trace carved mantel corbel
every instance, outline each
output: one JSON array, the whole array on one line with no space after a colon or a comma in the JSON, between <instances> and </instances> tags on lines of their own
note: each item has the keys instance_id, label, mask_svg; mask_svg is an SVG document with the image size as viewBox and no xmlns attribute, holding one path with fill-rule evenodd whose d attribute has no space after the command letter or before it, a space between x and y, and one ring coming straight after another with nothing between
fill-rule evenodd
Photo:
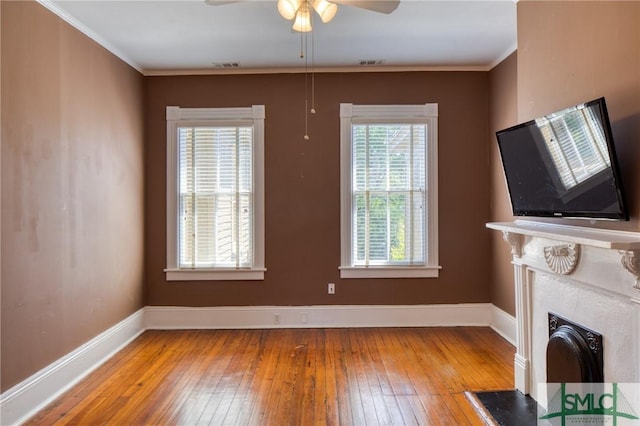
<instances>
[{"instance_id":1,"label":"carved mantel corbel","mask_svg":"<svg viewBox=\"0 0 640 426\"><path fill-rule=\"evenodd\" d=\"M621 262L624 268L629 272L635 276L634 288L640 291L640 250L621 250L618 252L622 255Z\"/></svg>"},{"instance_id":2,"label":"carved mantel corbel","mask_svg":"<svg viewBox=\"0 0 640 426\"><path fill-rule=\"evenodd\" d=\"M510 232L504 229L503 234L503 238L507 243L511 245L511 254L516 257L521 257L522 253L522 247L524 239L523 235L519 233Z\"/></svg>"}]
</instances>

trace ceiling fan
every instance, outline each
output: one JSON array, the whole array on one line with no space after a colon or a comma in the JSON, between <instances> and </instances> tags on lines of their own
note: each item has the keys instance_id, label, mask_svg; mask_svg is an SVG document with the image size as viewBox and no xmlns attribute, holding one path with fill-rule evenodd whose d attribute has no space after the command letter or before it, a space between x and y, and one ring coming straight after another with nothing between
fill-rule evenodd
<instances>
[{"instance_id":1,"label":"ceiling fan","mask_svg":"<svg viewBox=\"0 0 640 426\"><path fill-rule=\"evenodd\" d=\"M323 23L329 22L336 14L338 5L345 5L369 10L381 13L388 14L394 11L398 6L400 0L278 0L277 5L279 13L287 20L293 20L293 30L301 32L308 32L312 30L311 19L313 11L317 13ZM204 0L208 5L220 5L239 2L244 0Z\"/></svg>"}]
</instances>

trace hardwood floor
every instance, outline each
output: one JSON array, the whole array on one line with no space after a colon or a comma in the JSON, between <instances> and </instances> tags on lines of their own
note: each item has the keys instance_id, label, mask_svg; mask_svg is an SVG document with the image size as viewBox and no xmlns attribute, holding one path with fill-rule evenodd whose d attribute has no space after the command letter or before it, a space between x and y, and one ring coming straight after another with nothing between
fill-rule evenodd
<instances>
[{"instance_id":1,"label":"hardwood floor","mask_svg":"<svg viewBox=\"0 0 640 426\"><path fill-rule=\"evenodd\" d=\"M512 389L514 348L489 328L473 327L450 328L381 328L147 331L80 383L30 420L27 424L38 425L321 425L484 425L465 396L464 391Z\"/></svg>"}]
</instances>

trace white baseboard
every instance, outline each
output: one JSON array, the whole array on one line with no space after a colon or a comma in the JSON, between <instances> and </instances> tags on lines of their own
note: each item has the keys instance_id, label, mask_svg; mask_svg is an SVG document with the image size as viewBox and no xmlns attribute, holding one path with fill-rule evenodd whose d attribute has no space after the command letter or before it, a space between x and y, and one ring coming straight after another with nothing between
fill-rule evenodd
<instances>
[{"instance_id":1,"label":"white baseboard","mask_svg":"<svg viewBox=\"0 0 640 426\"><path fill-rule=\"evenodd\" d=\"M81 346L0 395L0 425L15 425L24 422L38 411L81 380L92 371L110 358L144 331L144 309L140 309L129 317L107 330Z\"/></svg>"},{"instance_id":2,"label":"white baseboard","mask_svg":"<svg viewBox=\"0 0 640 426\"><path fill-rule=\"evenodd\" d=\"M452 304L448 305L327 305L303 306L211 307L147 307L145 316L147 329L241 329L264 328L322 328L345 327L394 327L437 326L490 326L492 317L491 304Z\"/></svg>"},{"instance_id":3,"label":"white baseboard","mask_svg":"<svg viewBox=\"0 0 640 426\"><path fill-rule=\"evenodd\" d=\"M423 305L339 305L293 306L219 307L167 307L149 306L138 311L85 344L0 395L0 425L20 424L74 385L147 329L220 329L382 327L485 326L489 326L511 343L515 343L516 323L513 317L489 303L471 304Z\"/></svg>"},{"instance_id":4,"label":"white baseboard","mask_svg":"<svg viewBox=\"0 0 640 426\"><path fill-rule=\"evenodd\" d=\"M476 304L419 305L335 305L289 306L189 307L147 307L145 318L147 329L239 329L272 328L316 328L349 327L416 327L439 326L489 326L514 346L516 342L516 318L492 304L480 303Z\"/></svg>"},{"instance_id":5,"label":"white baseboard","mask_svg":"<svg viewBox=\"0 0 640 426\"><path fill-rule=\"evenodd\" d=\"M494 305L491 305L491 319L490 324L491 328L512 344L514 346L516 346L517 338L517 323L515 317L502 310Z\"/></svg>"}]
</instances>

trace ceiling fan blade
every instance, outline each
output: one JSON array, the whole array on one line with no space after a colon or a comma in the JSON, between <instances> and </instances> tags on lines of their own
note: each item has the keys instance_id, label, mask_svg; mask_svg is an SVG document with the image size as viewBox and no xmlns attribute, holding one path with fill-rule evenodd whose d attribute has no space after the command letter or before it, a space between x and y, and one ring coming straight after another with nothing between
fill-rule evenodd
<instances>
[{"instance_id":1,"label":"ceiling fan blade","mask_svg":"<svg viewBox=\"0 0 640 426\"><path fill-rule=\"evenodd\" d=\"M205 0L205 2L207 5L216 6L222 5L235 3L243 1L244 0Z\"/></svg>"},{"instance_id":2,"label":"ceiling fan blade","mask_svg":"<svg viewBox=\"0 0 640 426\"><path fill-rule=\"evenodd\" d=\"M401 0L328 0L333 3L355 7L369 10L377 12L382 13L388 14L396 10Z\"/></svg>"}]
</instances>

